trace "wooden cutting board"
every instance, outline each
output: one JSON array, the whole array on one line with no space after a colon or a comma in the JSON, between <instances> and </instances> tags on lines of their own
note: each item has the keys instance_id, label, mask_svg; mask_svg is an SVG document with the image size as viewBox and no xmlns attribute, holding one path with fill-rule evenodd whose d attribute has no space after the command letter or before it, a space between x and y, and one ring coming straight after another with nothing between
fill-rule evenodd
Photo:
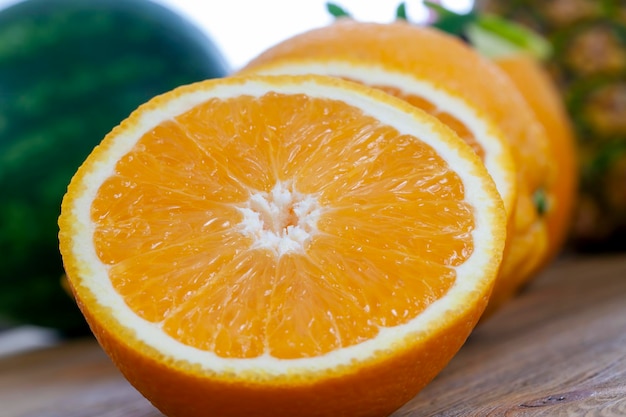
<instances>
[{"instance_id":1,"label":"wooden cutting board","mask_svg":"<svg viewBox=\"0 0 626 417\"><path fill-rule=\"evenodd\" d=\"M454 416L486 417L565 416L626 416L626 254L616 256L563 258L556 262L516 299L475 330L459 353L436 379L411 401L395 413L393 417ZM125 381L92 339L74 341L51 348L16 355L0 360L0 417L163 417Z\"/></svg>"}]
</instances>

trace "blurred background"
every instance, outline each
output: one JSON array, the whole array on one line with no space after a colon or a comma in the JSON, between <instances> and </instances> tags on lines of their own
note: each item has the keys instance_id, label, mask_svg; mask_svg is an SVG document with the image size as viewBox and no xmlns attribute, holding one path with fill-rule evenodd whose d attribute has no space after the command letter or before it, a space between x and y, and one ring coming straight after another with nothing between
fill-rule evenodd
<instances>
[{"instance_id":1,"label":"blurred background","mask_svg":"<svg viewBox=\"0 0 626 417\"><path fill-rule=\"evenodd\" d=\"M156 2L171 8L197 26L213 39L226 58L231 68L236 69L243 65L261 51L283 39L310 28L318 27L331 22L332 18L326 10L326 0L266 0L262 1L246 0L230 0L226 1L212 0L203 1L191 0L153 0ZM391 0L345 0L335 2L351 12L355 18L362 20L385 22L393 19L399 1ZM426 19L428 12L421 0L406 1L409 15L415 20ZM438 2L450 9L463 13L468 12L472 7L474 0L444 0ZM21 0L0 0L0 8L4 8Z\"/></svg>"},{"instance_id":2,"label":"blurred background","mask_svg":"<svg viewBox=\"0 0 626 417\"><path fill-rule=\"evenodd\" d=\"M286 38L308 29L325 25L331 22L332 18L326 10L326 0L302 0L298 1L282 0L253 1L249 0L212 1L200 2L193 0L157 0L162 4L167 5L182 13L209 33L220 47L233 68L237 69L263 50ZM368 21L388 22L394 19L397 6L401 2L393 0L340 0L334 2L348 10L356 19ZM412 20L422 21L427 18L428 12L421 0L406 1L407 11ZM465 14L472 8L473 0L444 0L439 2L446 7Z\"/></svg>"}]
</instances>

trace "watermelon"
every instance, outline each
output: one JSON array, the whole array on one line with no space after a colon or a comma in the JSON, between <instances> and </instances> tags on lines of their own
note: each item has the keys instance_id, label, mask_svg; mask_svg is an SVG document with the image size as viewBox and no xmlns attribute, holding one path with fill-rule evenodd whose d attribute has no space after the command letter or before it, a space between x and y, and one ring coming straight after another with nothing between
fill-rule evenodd
<instances>
[{"instance_id":1,"label":"watermelon","mask_svg":"<svg viewBox=\"0 0 626 417\"><path fill-rule=\"evenodd\" d=\"M147 0L25 0L0 11L0 324L25 323L57 329L67 334L80 333L85 329L84 321L74 302L61 286L63 268L58 248L57 223L62 197L73 174L84 159L109 131L139 105L152 97L181 85L205 79L225 76L230 69L216 46L206 34L174 11Z\"/></svg>"}]
</instances>

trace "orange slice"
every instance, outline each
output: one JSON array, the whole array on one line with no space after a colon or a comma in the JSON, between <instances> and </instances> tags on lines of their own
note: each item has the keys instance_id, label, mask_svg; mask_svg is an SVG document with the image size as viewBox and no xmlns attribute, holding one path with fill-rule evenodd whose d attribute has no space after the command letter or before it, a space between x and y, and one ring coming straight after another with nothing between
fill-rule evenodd
<instances>
[{"instance_id":1,"label":"orange slice","mask_svg":"<svg viewBox=\"0 0 626 417\"><path fill-rule=\"evenodd\" d=\"M507 216L493 181L474 151L441 122L399 99L356 83L320 76L251 76L212 80L175 89L144 104L105 138L76 173L64 198L60 220L60 246L71 289L102 347L134 386L167 416L322 415L384 416L401 406L427 384L460 348L485 308L503 253Z\"/></svg>"},{"instance_id":2,"label":"orange slice","mask_svg":"<svg viewBox=\"0 0 626 417\"><path fill-rule=\"evenodd\" d=\"M457 39L433 28L421 27L402 21L387 24L360 22L341 18L333 24L308 31L287 39L263 52L240 70L240 74L319 74L351 79L389 92L432 114L452 128L478 152L496 183L509 215L509 238L495 297L504 301L511 297L535 272L546 250L546 223L534 202L535 195L553 185L555 174L548 155L548 139L543 128L518 90L502 70ZM502 303L494 301L490 308L495 311Z\"/></svg>"}]
</instances>

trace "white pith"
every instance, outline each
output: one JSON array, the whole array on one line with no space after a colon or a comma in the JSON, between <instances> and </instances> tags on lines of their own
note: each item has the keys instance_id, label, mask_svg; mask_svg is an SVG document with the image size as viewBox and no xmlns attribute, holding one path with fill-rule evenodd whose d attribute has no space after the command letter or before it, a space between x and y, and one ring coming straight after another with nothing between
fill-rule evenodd
<instances>
[{"instance_id":1,"label":"white pith","mask_svg":"<svg viewBox=\"0 0 626 417\"><path fill-rule=\"evenodd\" d=\"M110 309L111 314L124 326L134 330L137 338L175 360L187 361L211 372L258 372L260 378L300 371L319 371L370 359L404 341L406 337L417 338L430 332L436 322L447 315L455 316L466 309L467 299L482 296L488 283L483 276L485 270L491 271L494 253L494 221L490 217L496 208L496 203L485 190L488 186L479 175L474 175L478 165L459 155L459 151L440 138L440 133L418 114L400 111L392 105L375 100L363 93L348 92L329 83L296 80L277 84L260 80L250 80L237 84L213 84L210 89L200 90L180 96L157 109L146 110L133 129L126 130L117 136L114 143L107 151L107 158L98 163L98 168L83 176L82 193L71 208L76 223L72 226L75 230L72 250L78 261L80 281L96 298L99 304ZM92 240L94 228L90 215L90 206L101 185L114 171L116 162L132 149L142 135L163 121L176 116L211 98L227 98L243 95L260 96L270 91L285 94L307 94L308 96L339 100L358 108L396 129L401 133L418 137L429 145L458 172L463 182L467 201L475 210L475 228L472 234L476 249L465 263L456 268L457 276L456 282L445 296L433 303L419 316L408 323L392 328L382 328L377 336L360 344L340 349L318 357L297 359L279 359L266 355L250 359L226 359L209 352L182 344L162 331L159 325L146 321L135 314L114 289L108 277L107 268L98 258ZM294 194L285 197L290 205L299 200L305 221L300 232L313 233L317 207L314 200ZM257 212L266 202L270 210L267 195L257 197ZM278 187L272 201L280 201L283 188ZM251 234L260 231L251 226ZM294 236L294 241L302 243L299 237ZM252 204L244 210L254 210Z\"/></svg>"},{"instance_id":2,"label":"white pith","mask_svg":"<svg viewBox=\"0 0 626 417\"><path fill-rule=\"evenodd\" d=\"M242 207L237 207L243 215L243 219L239 226L242 233L252 238L254 242L252 248L264 248L270 250L279 256L289 252L303 253L305 249L306 244L317 230L317 224L322 208L314 196L301 194L289 184L278 182L269 193L259 192L252 194Z\"/></svg>"},{"instance_id":3,"label":"white pith","mask_svg":"<svg viewBox=\"0 0 626 417\"><path fill-rule=\"evenodd\" d=\"M267 75L291 74L296 75L314 74L341 77L361 82L367 85L387 86L399 89L405 93L425 98L439 109L444 109L464 124L472 133L485 152L485 166L493 178L497 188L504 201L507 212L512 211L514 203L512 183L515 179L503 169L499 162L507 151L502 147L502 141L497 137L502 135L494 124L486 122L484 118L478 115L475 109L461 99L430 83L405 74L369 65L360 65L338 61L329 61L322 63L311 63L305 61L299 64L279 63L253 70L257 73Z\"/></svg>"}]
</instances>

